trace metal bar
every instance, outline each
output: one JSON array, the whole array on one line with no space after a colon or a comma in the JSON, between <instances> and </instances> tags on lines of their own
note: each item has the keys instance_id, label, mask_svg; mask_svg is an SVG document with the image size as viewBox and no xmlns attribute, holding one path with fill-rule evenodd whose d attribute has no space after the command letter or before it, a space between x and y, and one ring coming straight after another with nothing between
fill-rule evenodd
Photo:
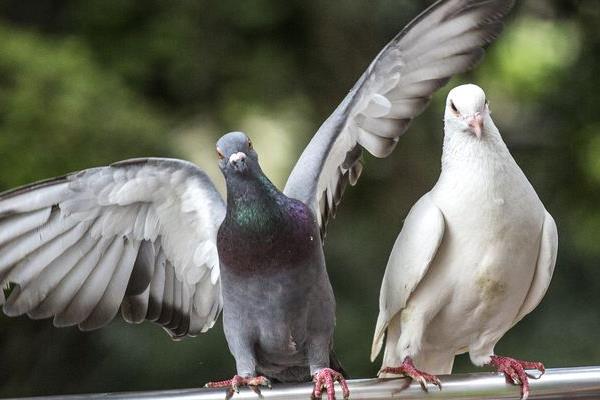
<instances>
[{"instance_id":1,"label":"metal bar","mask_svg":"<svg viewBox=\"0 0 600 400\"><path fill-rule=\"evenodd\" d=\"M416 382L406 387L408 383L406 378L390 379L362 379L349 381L351 400L418 399L432 398L457 399L519 399L520 391L518 386L507 383L503 375L498 373L471 373L467 374L457 374L440 377L443 387L442 391L432 387L426 394ZM529 399L583 399L600 398L600 366L548 369L540 379L530 379L531 393ZM140 400L224 400L224 389L183 389L178 390L92 394L60 396L34 397L29 399L42 400L75 399L90 400L96 399L111 400L135 399ZM275 385L271 390L262 389L262 398L267 399L306 400L310 398L312 387L310 383L292 385L288 384ZM257 394L244 387L236 396L232 400L257 399ZM343 399L339 387L336 392L337 399Z\"/></svg>"}]
</instances>

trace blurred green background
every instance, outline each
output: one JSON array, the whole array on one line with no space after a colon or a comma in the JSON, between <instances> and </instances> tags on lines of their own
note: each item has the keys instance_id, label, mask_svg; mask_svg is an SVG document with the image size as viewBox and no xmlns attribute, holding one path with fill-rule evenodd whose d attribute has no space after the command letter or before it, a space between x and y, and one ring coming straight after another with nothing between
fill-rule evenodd
<instances>
[{"instance_id":1,"label":"blurred green background","mask_svg":"<svg viewBox=\"0 0 600 400\"><path fill-rule=\"evenodd\" d=\"M229 130L243 130L253 138L264 169L280 188L305 144L385 43L425 6L424 2L393 0L362 1L292 0L219 1L99 0L1 0L0 5L0 190L71 171L137 156L175 156L195 161L222 185L216 166L214 141ZM544 361L550 367L600 364L600 346L598 342L600 289L600 9L595 2L530 0L521 2L512 13L503 35L491 46L484 62L471 74L459 77L437 94L428 110L414 123L391 157L382 161L368 156L361 184L347 192L335 223L330 224L326 249L328 267L338 302L336 347L343 364L353 377L373 377L380 364L368 362L372 333L377 314L379 287L389 252L409 208L437 180L441 150L443 102L450 86L473 81L486 89L495 120L513 154L558 223L560 241L558 263L550 289L540 306L506 335L497 347L497 353ZM0 316L0 396L13 396L193 387L233 375L234 363L227 350L220 322L204 336L173 343L162 330L150 323L132 327L118 320L99 332L81 333L75 328L55 329L50 322ZM462 355L456 365L456 371L475 370Z\"/></svg>"}]
</instances>

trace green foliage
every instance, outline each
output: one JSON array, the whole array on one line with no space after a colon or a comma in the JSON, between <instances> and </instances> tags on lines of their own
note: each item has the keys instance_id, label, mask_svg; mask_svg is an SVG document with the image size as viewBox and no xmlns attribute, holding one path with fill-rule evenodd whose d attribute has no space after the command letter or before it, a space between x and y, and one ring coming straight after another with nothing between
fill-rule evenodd
<instances>
[{"instance_id":1,"label":"green foliage","mask_svg":"<svg viewBox=\"0 0 600 400\"><path fill-rule=\"evenodd\" d=\"M483 74L487 81L486 88L495 85L494 90L500 87L520 97L531 98L546 94L560 84L560 80L554 80L557 74L570 67L576 60L579 52L580 40L580 33L576 24L571 22L558 23L551 20L545 20L530 16L517 17L510 29L505 31L495 50L487 60L489 67L485 69L489 74Z\"/></svg>"},{"instance_id":2,"label":"green foliage","mask_svg":"<svg viewBox=\"0 0 600 400\"><path fill-rule=\"evenodd\" d=\"M96 65L89 51L83 43L76 38L46 39L4 24L0 26L0 85L0 186L6 188L22 184L28 181L134 156L169 153L169 147L162 144L166 127L165 118L152 110L143 98L130 90L124 85L121 77Z\"/></svg>"}]
</instances>

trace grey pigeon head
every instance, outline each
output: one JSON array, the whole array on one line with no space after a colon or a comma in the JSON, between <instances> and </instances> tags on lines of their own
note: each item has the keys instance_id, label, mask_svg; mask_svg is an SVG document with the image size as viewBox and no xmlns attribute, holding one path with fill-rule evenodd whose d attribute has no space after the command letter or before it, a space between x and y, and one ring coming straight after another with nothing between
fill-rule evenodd
<instances>
[{"instance_id":1,"label":"grey pigeon head","mask_svg":"<svg viewBox=\"0 0 600 400\"><path fill-rule=\"evenodd\" d=\"M217 142L216 149L219 160L219 166L226 179L231 176L242 176L246 175L248 176L260 171L257 154L252 147L252 143L248 136L242 132L230 132L221 137Z\"/></svg>"}]
</instances>

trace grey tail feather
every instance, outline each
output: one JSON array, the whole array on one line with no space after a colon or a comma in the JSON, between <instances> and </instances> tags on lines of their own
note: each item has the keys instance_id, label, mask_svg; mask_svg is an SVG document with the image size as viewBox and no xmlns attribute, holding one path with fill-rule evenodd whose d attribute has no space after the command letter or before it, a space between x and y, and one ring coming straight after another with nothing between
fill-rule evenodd
<instances>
[{"instance_id":1,"label":"grey tail feather","mask_svg":"<svg viewBox=\"0 0 600 400\"><path fill-rule=\"evenodd\" d=\"M342 366L335 353L334 350L331 350L329 356L330 364L330 368L340 373L345 377L343 378L349 379L349 376Z\"/></svg>"}]
</instances>

